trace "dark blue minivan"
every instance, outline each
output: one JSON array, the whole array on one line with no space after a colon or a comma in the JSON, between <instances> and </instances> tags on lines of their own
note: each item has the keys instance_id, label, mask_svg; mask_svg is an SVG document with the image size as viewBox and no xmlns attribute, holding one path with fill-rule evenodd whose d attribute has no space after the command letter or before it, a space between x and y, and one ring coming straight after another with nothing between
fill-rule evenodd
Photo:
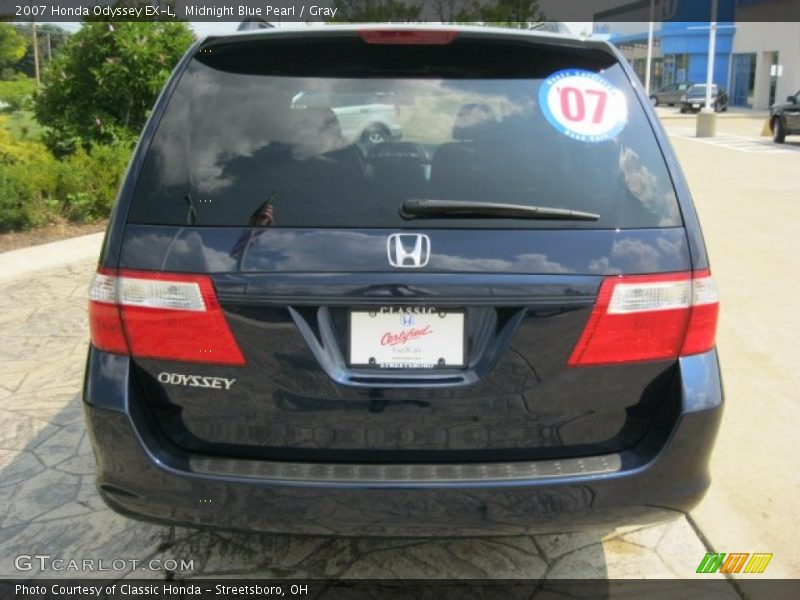
<instances>
[{"instance_id":1,"label":"dark blue minivan","mask_svg":"<svg viewBox=\"0 0 800 600\"><path fill-rule=\"evenodd\" d=\"M111 508L132 517L165 522L287 533L440 536L550 532L645 521L665 510L687 511L709 486L708 461L721 416L723 395L715 346L718 300L693 202L668 140L626 60L608 43L558 35L487 28L426 26L330 26L244 33L201 40L182 59L152 111L116 202L90 296L91 343L83 399L96 457L98 489ZM378 131L390 119L396 135L364 136L362 130ZM314 96L313 107L295 100Z\"/></svg>"}]
</instances>

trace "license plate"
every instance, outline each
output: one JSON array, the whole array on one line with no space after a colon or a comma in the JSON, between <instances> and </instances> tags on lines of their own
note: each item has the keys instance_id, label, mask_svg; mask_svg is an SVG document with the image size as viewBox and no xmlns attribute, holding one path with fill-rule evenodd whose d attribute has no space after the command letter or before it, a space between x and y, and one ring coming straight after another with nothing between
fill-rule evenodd
<instances>
[{"instance_id":1,"label":"license plate","mask_svg":"<svg viewBox=\"0 0 800 600\"><path fill-rule=\"evenodd\" d=\"M700 108L700 104L692 104L692 107L695 108Z\"/></svg>"},{"instance_id":2,"label":"license plate","mask_svg":"<svg viewBox=\"0 0 800 600\"><path fill-rule=\"evenodd\" d=\"M356 367L366 367L390 369L417 369L456 368L465 366L465 310L443 310L426 307L403 308L399 307L383 307L375 309L351 310L349 322L349 365Z\"/></svg>"}]
</instances>

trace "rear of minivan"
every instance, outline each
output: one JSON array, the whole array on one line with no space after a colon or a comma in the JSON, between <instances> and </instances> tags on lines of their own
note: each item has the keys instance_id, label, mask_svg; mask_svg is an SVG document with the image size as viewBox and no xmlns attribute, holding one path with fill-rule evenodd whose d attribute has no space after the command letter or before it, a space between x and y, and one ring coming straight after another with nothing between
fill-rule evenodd
<instances>
[{"instance_id":1,"label":"rear of minivan","mask_svg":"<svg viewBox=\"0 0 800 600\"><path fill-rule=\"evenodd\" d=\"M183 58L153 109L119 194L90 294L91 341L83 398L96 457L98 488L109 506L124 514L148 520L263 531L347 535L470 535L554 531L647 520L668 510L688 511L709 486L708 460L721 416L722 390L714 341L718 301L692 200L668 141L625 59L606 42L478 27L346 27L248 33L201 40ZM402 135L374 143L344 133L339 106L306 106L295 99L311 95L318 98L378 97L391 102Z\"/></svg>"}]
</instances>

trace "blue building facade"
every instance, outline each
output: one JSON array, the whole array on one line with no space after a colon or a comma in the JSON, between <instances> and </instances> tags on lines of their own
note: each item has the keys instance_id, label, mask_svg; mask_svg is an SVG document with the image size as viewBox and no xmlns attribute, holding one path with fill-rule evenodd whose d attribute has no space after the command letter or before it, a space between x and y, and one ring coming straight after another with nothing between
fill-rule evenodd
<instances>
[{"instance_id":1,"label":"blue building facade","mask_svg":"<svg viewBox=\"0 0 800 600\"><path fill-rule=\"evenodd\" d=\"M775 102L784 100L788 94L794 95L800 87L800 21L786 17L788 7L798 5L794 0L717 0L717 9L713 19L717 23L715 53L713 64L713 80L728 91L730 105L764 110ZM651 91L672 83L704 83L706 79L712 2L708 0L631 0L594 14L594 32L617 45L629 61L640 78L644 83L647 64L648 19L655 17L654 43L651 65Z\"/></svg>"},{"instance_id":2,"label":"blue building facade","mask_svg":"<svg viewBox=\"0 0 800 600\"><path fill-rule=\"evenodd\" d=\"M662 83L681 82L706 82L709 47L709 27L691 22L665 22L660 31L660 42L663 65ZM728 87L728 68L733 47L733 38L736 30L733 22L719 22L717 26L713 72L715 82L726 88Z\"/></svg>"},{"instance_id":3,"label":"blue building facade","mask_svg":"<svg viewBox=\"0 0 800 600\"><path fill-rule=\"evenodd\" d=\"M657 50L653 64L651 88L656 89L669 83L706 82L709 45L709 23L711 19L711 3L694 0L675 0L664 5L670 7L667 14L656 14L661 18L654 33L654 44ZM644 79L644 66L643 51L647 43L647 23L640 23L642 30L630 33L630 23L626 24L626 33L614 32L621 20L641 18L642 5L649 3L640 1L596 15L595 32L607 33L610 41L619 46L630 59L640 77ZM718 0L717 11L714 16L717 23L713 77L715 82L727 89L735 29L734 18L737 0Z\"/></svg>"}]
</instances>

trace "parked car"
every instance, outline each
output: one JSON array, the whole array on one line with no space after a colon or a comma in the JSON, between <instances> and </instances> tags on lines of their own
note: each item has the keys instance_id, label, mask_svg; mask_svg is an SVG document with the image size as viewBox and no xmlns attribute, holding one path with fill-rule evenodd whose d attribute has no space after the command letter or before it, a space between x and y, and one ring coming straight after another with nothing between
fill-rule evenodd
<instances>
[{"instance_id":1,"label":"parked car","mask_svg":"<svg viewBox=\"0 0 800 600\"><path fill-rule=\"evenodd\" d=\"M292 104L293 108L317 108L328 107L332 109L337 118L343 134L349 141L360 141L364 144L371 146L402 137L402 128L399 122L397 104L391 92L358 89L356 90L322 91L300 92L293 99Z\"/></svg>"},{"instance_id":2,"label":"parked car","mask_svg":"<svg viewBox=\"0 0 800 600\"><path fill-rule=\"evenodd\" d=\"M681 103L682 98L686 92L693 84L688 82L682 83L672 83L664 86L650 95L651 103L655 106L666 104L672 106Z\"/></svg>"},{"instance_id":3,"label":"parked car","mask_svg":"<svg viewBox=\"0 0 800 600\"><path fill-rule=\"evenodd\" d=\"M440 536L513 534L638 523L689 510L709 486L708 462L721 416L723 397L715 341L718 300L692 199L668 140L625 58L605 41L498 28L358 25L213 36L197 42L180 62L152 111L117 199L89 295L90 347L82 398L95 455L99 493L113 510L138 519L247 530L332 535ZM404 102L404 140L376 143L366 154L346 135L333 106L298 106L298 93L337 93L391 94Z\"/></svg>"},{"instance_id":4,"label":"parked car","mask_svg":"<svg viewBox=\"0 0 800 600\"><path fill-rule=\"evenodd\" d=\"M706 84L694 84L689 88L681 99L680 113L693 112L698 112L705 107L706 97ZM716 84L712 84L711 97L711 105L714 112L727 111L728 107L728 97L726 91Z\"/></svg>"},{"instance_id":5,"label":"parked car","mask_svg":"<svg viewBox=\"0 0 800 600\"><path fill-rule=\"evenodd\" d=\"M788 96L786 102L773 104L770 108L770 128L772 132L773 140L777 143L784 143L786 135L800 134L800 90L794 95Z\"/></svg>"}]
</instances>

